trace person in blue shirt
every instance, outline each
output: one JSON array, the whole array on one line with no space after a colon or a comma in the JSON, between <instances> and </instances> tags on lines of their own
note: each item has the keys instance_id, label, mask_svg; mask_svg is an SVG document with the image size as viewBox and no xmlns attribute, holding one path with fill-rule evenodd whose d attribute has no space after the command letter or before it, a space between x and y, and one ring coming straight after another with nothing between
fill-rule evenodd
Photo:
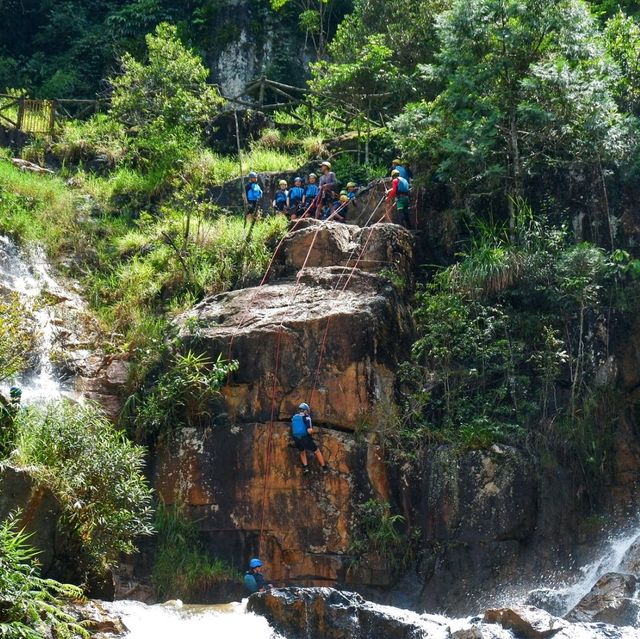
<instances>
[{"instance_id":1,"label":"person in blue shirt","mask_svg":"<svg viewBox=\"0 0 640 639\"><path fill-rule=\"evenodd\" d=\"M305 209L309 207L313 201L318 195L319 191L319 186L317 182L317 175L314 173L310 173L308 176L308 180L305 189L303 200L303 206Z\"/></svg>"},{"instance_id":2,"label":"person in blue shirt","mask_svg":"<svg viewBox=\"0 0 640 639\"><path fill-rule=\"evenodd\" d=\"M346 193L350 201L351 200L355 198L357 194L358 188L356 183L352 181L351 181L346 184L347 189Z\"/></svg>"},{"instance_id":3,"label":"person in blue shirt","mask_svg":"<svg viewBox=\"0 0 640 639\"><path fill-rule=\"evenodd\" d=\"M278 188L275 192L273 201L272 205L275 210L281 213L284 213L287 203L289 195L289 191L287 189L287 181L283 179L279 181Z\"/></svg>"},{"instance_id":4,"label":"person in blue shirt","mask_svg":"<svg viewBox=\"0 0 640 639\"><path fill-rule=\"evenodd\" d=\"M250 594L258 592L263 592L273 587L271 583L266 583L265 577L262 573L262 567L263 565L260 559L256 558L252 558L249 563L249 570L245 572L243 580L246 588Z\"/></svg>"},{"instance_id":5,"label":"person in blue shirt","mask_svg":"<svg viewBox=\"0 0 640 639\"><path fill-rule=\"evenodd\" d=\"M313 431L310 415L310 409L309 405L305 403L301 403L298 408L298 412L292 417L291 426L291 433L296 447L299 451L304 473L309 473L307 452L313 453L320 464L323 472L327 473L329 469L320 450L312 437Z\"/></svg>"},{"instance_id":6,"label":"person in blue shirt","mask_svg":"<svg viewBox=\"0 0 640 639\"><path fill-rule=\"evenodd\" d=\"M291 219L296 219L300 213L305 193L301 178L297 176L294 180L294 186L289 191L287 206Z\"/></svg>"},{"instance_id":7,"label":"person in blue shirt","mask_svg":"<svg viewBox=\"0 0 640 639\"><path fill-rule=\"evenodd\" d=\"M253 171L249 173L249 181L245 185L245 194L247 205L247 210L245 220L249 219L253 222L255 221L254 217L259 217L259 208L263 195L262 189L258 183L258 177L257 173Z\"/></svg>"},{"instance_id":8,"label":"person in blue shirt","mask_svg":"<svg viewBox=\"0 0 640 639\"><path fill-rule=\"evenodd\" d=\"M392 171L397 170L402 178L410 182L411 176L409 171L402 163L400 159L394 159L392 162Z\"/></svg>"}]
</instances>

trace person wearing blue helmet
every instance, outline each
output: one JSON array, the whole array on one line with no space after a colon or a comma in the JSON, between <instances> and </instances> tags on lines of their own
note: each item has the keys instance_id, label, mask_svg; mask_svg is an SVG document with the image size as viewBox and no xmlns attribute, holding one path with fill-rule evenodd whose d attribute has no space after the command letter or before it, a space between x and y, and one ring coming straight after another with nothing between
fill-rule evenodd
<instances>
[{"instance_id":1,"label":"person wearing blue helmet","mask_svg":"<svg viewBox=\"0 0 640 639\"><path fill-rule=\"evenodd\" d=\"M292 417L291 426L291 432L295 445L299 452L304 474L309 473L307 452L313 453L320 464L323 472L327 473L329 469L320 450L312 437L313 431L310 415L310 409L309 405L305 403L301 403L298 408L298 412Z\"/></svg>"},{"instance_id":2,"label":"person wearing blue helmet","mask_svg":"<svg viewBox=\"0 0 640 639\"><path fill-rule=\"evenodd\" d=\"M288 211L291 219L295 220L300 213L305 192L301 177L295 177L294 182L294 186L289 190L287 204Z\"/></svg>"},{"instance_id":3,"label":"person wearing blue helmet","mask_svg":"<svg viewBox=\"0 0 640 639\"><path fill-rule=\"evenodd\" d=\"M267 584L262 571L263 564L259 558L252 558L249 562L249 570L245 572L243 580L246 588L250 594L258 592L263 592L272 587L272 584Z\"/></svg>"},{"instance_id":4,"label":"person wearing blue helmet","mask_svg":"<svg viewBox=\"0 0 640 639\"><path fill-rule=\"evenodd\" d=\"M258 176L256 172L252 171L249 174L249 181L245 185L246 212L245 221L245 225L247 218L251 220L252 224L259 215L259 209L263 196L263 191L258 182Z\"/></svg>"}]
</instances>

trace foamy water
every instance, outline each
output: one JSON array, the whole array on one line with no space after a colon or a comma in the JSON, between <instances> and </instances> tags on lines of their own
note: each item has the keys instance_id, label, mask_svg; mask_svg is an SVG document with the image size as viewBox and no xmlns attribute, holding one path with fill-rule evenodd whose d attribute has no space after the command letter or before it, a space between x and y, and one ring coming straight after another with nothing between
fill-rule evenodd
<instances>
[{"instance_id":1,"label":"foamy water","mask_svg":"<svg viewBox=\"0 0 640 639\"><path fill-rule=\"evenodd\" d=\"M129 631L128 639L175 639L179 638L200 639L285 639L272 629L265 618L246 612L246 599L242 602L208 606L182 605L179 602L149 606L138 602L128 601L119 601L103 604L108 611L120 617Z\"/></svg>"},{"instance_id":2,"label":"foamy water","mask_svg":"<svg viewBox=\"0 0 640 639\"><path fill-rule=\"evenodd\" d=\"M14 384L22 389L22 404L44 403L58 399L65 394L68 389L56 378L51 358L55 335L52 308L42 304L42 296L45 291L63 296L67 295L50 274L44 254L40 248L34 248L27 253L19 249L14 242L5 236L0 236L0 285L5 289L16 293L34 318L36 335L35 364L34 369L23 376L0 385L0 390L6 395L10 386Z\"/></svg>"}]
</instances>

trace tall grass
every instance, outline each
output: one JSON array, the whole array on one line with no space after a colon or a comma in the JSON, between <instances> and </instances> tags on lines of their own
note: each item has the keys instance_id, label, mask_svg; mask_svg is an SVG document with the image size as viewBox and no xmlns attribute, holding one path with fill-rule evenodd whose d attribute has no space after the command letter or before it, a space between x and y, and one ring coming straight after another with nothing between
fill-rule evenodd
<instances>
[{"instance_id":1,"label":"tall grass","mask_svg":"<svg viewBox=\"0 0 640 639\"><path fill-rule=\"evenodd\" d=\"M48 175L38 175L27 172L21 172L8 162L0 157L0 231L11 235L25 242L40 242L45 246L49 254L57 256L64 252L71 252L81 244L81 237L76 221L75 195L59 177Z\"/></svg>"},{"instance_id":2,"label":"tall grass","mask_svg":"<svg viewBox=\"0 0 640 639\"><path fill-rule=\"evenodd\" d=\"M157 533L157 548L152 574L152 583L159 599L179 598L187 602L201 602L208 590L223 581L233 580L239 581L241 576L239 572L221 560L210 556L204 549L199 537L197 524L186 517L183 508L178 505L166 505L160 502L156 511L155 526Z\"/></svg>"}]
</instances>

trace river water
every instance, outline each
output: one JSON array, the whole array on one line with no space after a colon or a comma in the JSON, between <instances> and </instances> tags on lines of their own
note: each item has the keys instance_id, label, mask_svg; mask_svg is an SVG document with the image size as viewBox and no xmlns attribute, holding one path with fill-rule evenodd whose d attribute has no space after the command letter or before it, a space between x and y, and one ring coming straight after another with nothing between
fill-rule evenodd
<instances>
[{"instance_id":1,"label":"river water","mask_svg":"<svg viewBox=\"0 0 640 639\"><path fill-rule=\"evenodd\" d=\"M208 606L182 605L178 602L151 606L131 601L120 601L104 604L106 609L120 617L129 631L128 639L285 639L271 628L265 618L246 612L246 599L242 602Z\"/></svg>"}]
</instances>

